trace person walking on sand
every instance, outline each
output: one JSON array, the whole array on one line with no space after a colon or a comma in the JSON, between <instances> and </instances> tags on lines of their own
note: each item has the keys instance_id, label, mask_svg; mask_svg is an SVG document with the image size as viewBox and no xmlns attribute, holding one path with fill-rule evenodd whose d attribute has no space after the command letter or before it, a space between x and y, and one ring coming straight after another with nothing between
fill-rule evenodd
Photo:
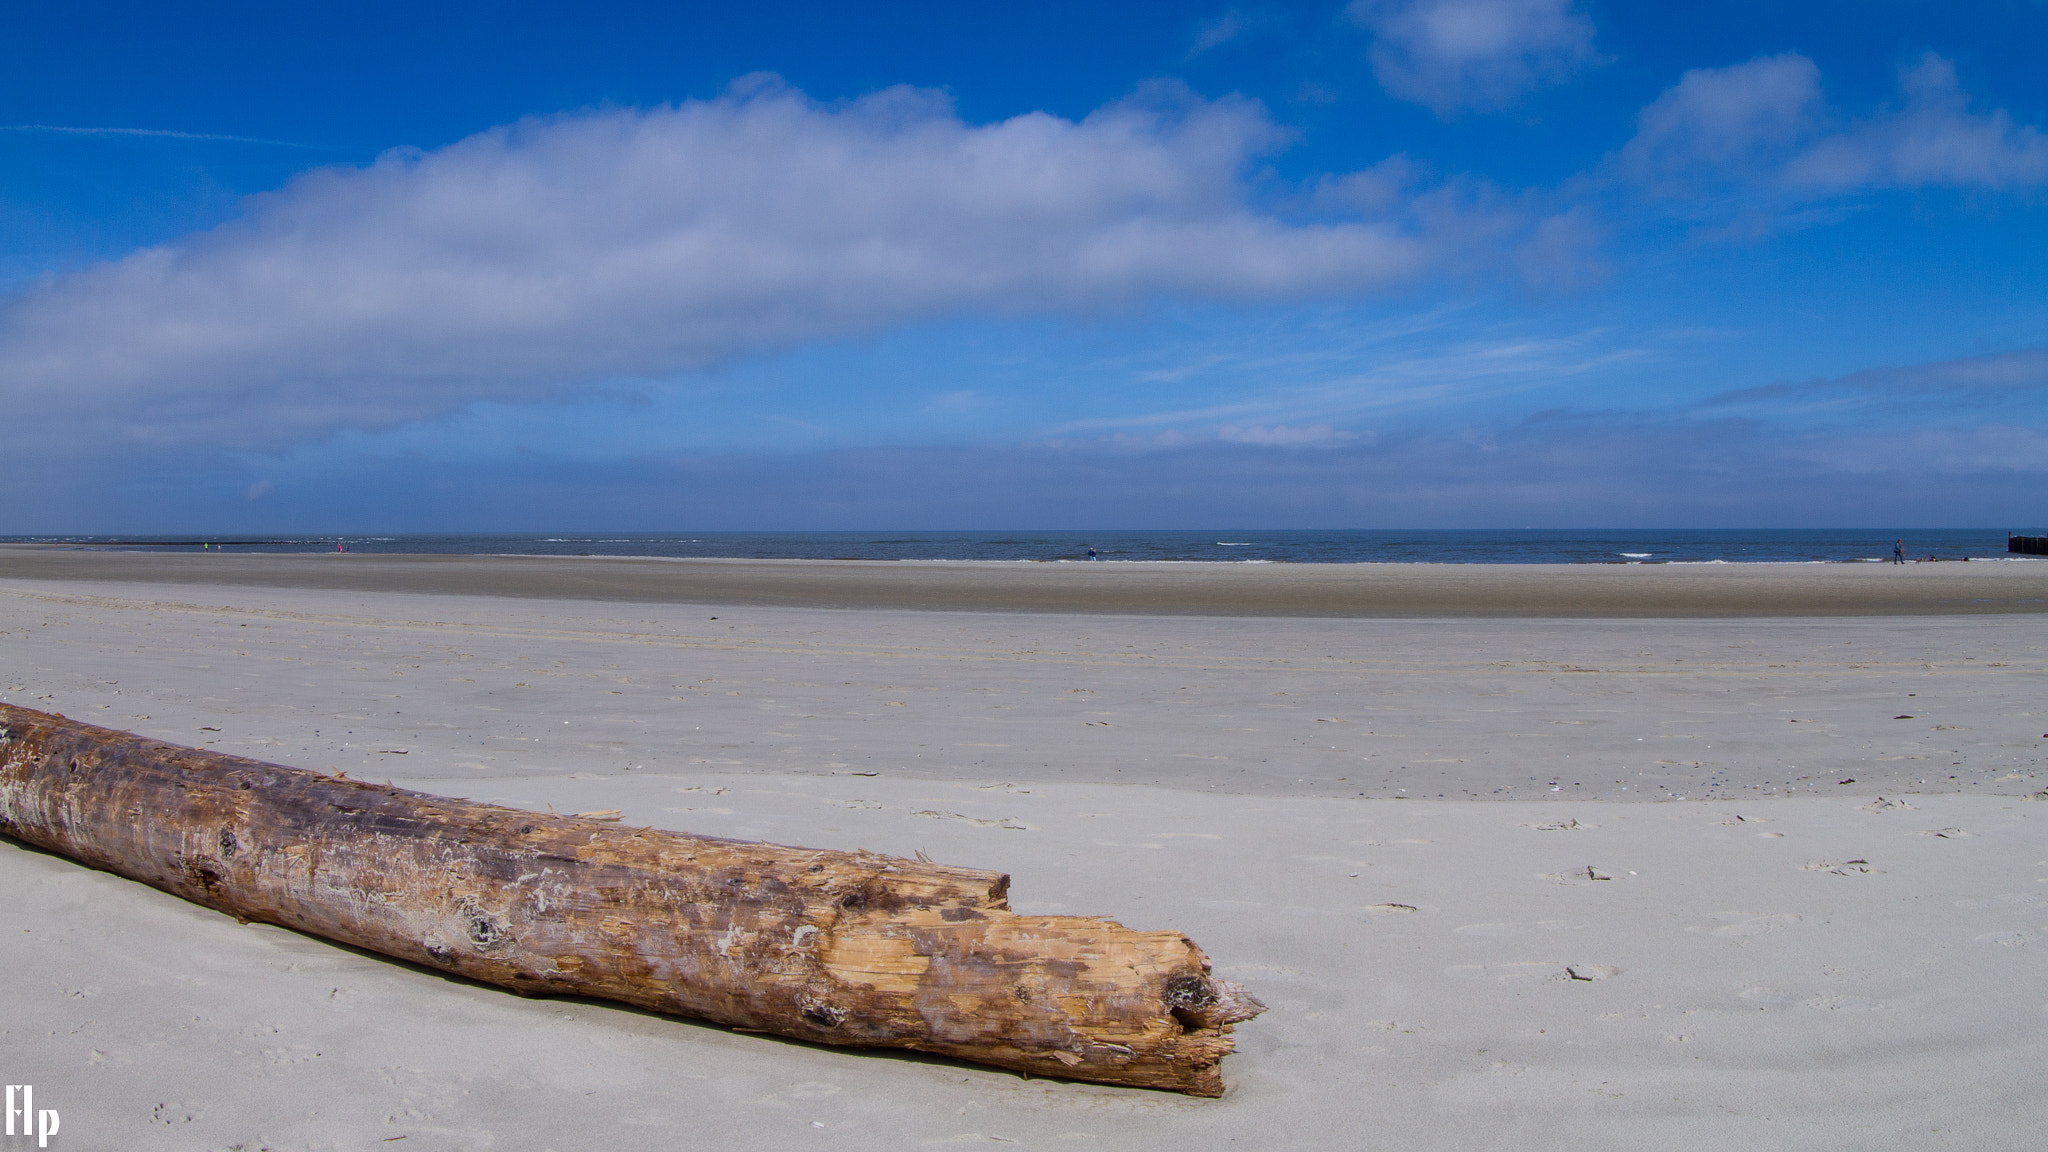
<instances>
[{"instance_id":1,"label":"person walking on sand","mask_svg":"<svg viewBox=\"0 0 2048 1152\"><path fill-rule=\"evenodd\" d=\"M1902 538L1895 541L1894 556L1893 562L1901 565L1905 563Z\"/></svg>"},{"instance_id":2,"label":"person walking on sand","mask_svg":"<svg viewBox=\"0 0 2048 1152\"><path fill-rule=\"evenodd\" d=\"M1095 561L1100 558L1096 547L1090 546L1087 551L1088 560Z\"/></svg>"}]
</instances>

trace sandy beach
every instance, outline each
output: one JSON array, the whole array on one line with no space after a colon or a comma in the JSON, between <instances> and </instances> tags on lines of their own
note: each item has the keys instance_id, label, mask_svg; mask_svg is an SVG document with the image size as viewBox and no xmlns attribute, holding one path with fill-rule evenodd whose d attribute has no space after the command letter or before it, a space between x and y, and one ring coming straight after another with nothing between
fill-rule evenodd
<instances>
[{"instance_id":1,"label":"sandy beach","mask_svg":"<svg viewBox=\"0 0 2048 1152\"><path fill-rule=\"evenodd\" d=\"M583 1000L530 1000L205 909L10 841L0 841L0 961L11 986L0 1054L64 1122L53 1147L147 1149L891 1148L990 1144L1091 1148L2026 1148L2048 1120L2035 1073L2048 1054L2048 650L2048 564L1613 566L1010 565L153 554L0 549L0 700L185 744L526 808L619 809L628 823L818 847L862 848L1008 872L1019 911L1085 913L1185 932L1272 1009L1240 1029L1220 1101L1031 1078L936 1059L828 1050Z\"/></svg>"}]
</instances>

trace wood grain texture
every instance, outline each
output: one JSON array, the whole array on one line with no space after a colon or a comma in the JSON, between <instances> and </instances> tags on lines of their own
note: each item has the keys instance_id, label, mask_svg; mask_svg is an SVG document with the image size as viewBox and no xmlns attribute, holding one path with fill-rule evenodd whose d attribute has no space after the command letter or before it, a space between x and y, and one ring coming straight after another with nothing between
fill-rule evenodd
<instances>
[{"instance_id":1,"label":"wood grain texture","mask_svg":"<svg viewBox=\"0 0 2048 1152\"><path fill-rule=\"evenodd\" d=\"M1177 931L1135 931L1103 918L1017 915L1007 908L1008 876L860 852L814 850L690 835L441 797L179 746L0 703L0 832L241 918L277 924L529 994L583 994L825 1044L911 1048L1032 1073L1213 1096L1221 1093L1220 1060L1233 1049L1232 1026L1263 1009L1243 988L1211 977L1205 954Z\"/></svg>"}]
</instances>

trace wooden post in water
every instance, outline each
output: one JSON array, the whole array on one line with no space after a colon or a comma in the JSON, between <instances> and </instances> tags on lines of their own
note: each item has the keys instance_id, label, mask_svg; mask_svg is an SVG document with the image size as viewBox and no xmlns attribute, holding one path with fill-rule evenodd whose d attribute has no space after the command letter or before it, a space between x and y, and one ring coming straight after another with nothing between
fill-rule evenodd
<instances>
[{"instance_id":1,"label":"wooden post in water","mask_svg":"<svg viewBox=\"0 0 2048 1152\"><path fill-rule=\"evenodd\" d=\"M1177 931L1136 931L1099 917L1017 915L1007 908L1008 876L860 852L822 851L690 835L446 798L174 745L0 703L0 832L247 920L274 923L528 994L588 995L824 1044L910 1048L1037 1074L1214 1096L1223 1092L1219 1061L1233 1049L1232 1026L1264 1008L1238 985L1212 978L1203 952Z\"/></svg>"}]
</instances>

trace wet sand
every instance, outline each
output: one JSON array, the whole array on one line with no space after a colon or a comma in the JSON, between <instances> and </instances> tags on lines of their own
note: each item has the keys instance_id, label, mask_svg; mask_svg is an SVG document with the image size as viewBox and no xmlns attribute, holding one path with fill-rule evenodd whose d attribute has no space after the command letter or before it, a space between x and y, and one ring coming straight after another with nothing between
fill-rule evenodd
<instances>
[{"instance_id":1,"label":"wet sand","mask_svg":"<svg viewBox=\"0 0 2048 1152\"><path fill-rule=\"evenodd\" d=\"M1272 1007L1241 1029L1221 1101L1022 1078L945 1061L820 1049L584 1001L526 1000L205 909L0 839L0 964L11 990L0 1055L65 1121L57 1146L169 1149L832 1147L1021 1146L1470 1149L2030 1147L2048 1115L2034 1072L2048 1057L2048 705L2048 613L2015 607L2041 591L2030 565L1768 566L1772 572L1638 568L1321 574L1261 566L986 566L806 565L38 553L61 564L0 577L0 699L169 740L526 808L619 809L630 823L823 847L864 848L1010 872L1020 911L1110 914L1136 927L1182 929ZM1687 583L1720 594L1724 612L1671 615L1672 589ZM937 587L943 612L865 603ZM1586 596L1646 606L1640 619L1586 614ZM727 597L689 600L660 584L671 573ZM1774 595L1822 607L1766 616Z\"/></svg>"},{"instance_id":2,"label":"wet sand","mask_svg":"<svg viewBox=\"0 0 2048 1152\"><path fill-rule=\"evenodd\" d=\"M640 603L1026 612L1254 616L1702 617L2048 613L2048 562L2003 561L1884 564L1409 565L1162 563L1053 563L707 560L339 554L139 553L0 546L0 579L133 582L446 594Z\"/></svg>"}]
</instances>

